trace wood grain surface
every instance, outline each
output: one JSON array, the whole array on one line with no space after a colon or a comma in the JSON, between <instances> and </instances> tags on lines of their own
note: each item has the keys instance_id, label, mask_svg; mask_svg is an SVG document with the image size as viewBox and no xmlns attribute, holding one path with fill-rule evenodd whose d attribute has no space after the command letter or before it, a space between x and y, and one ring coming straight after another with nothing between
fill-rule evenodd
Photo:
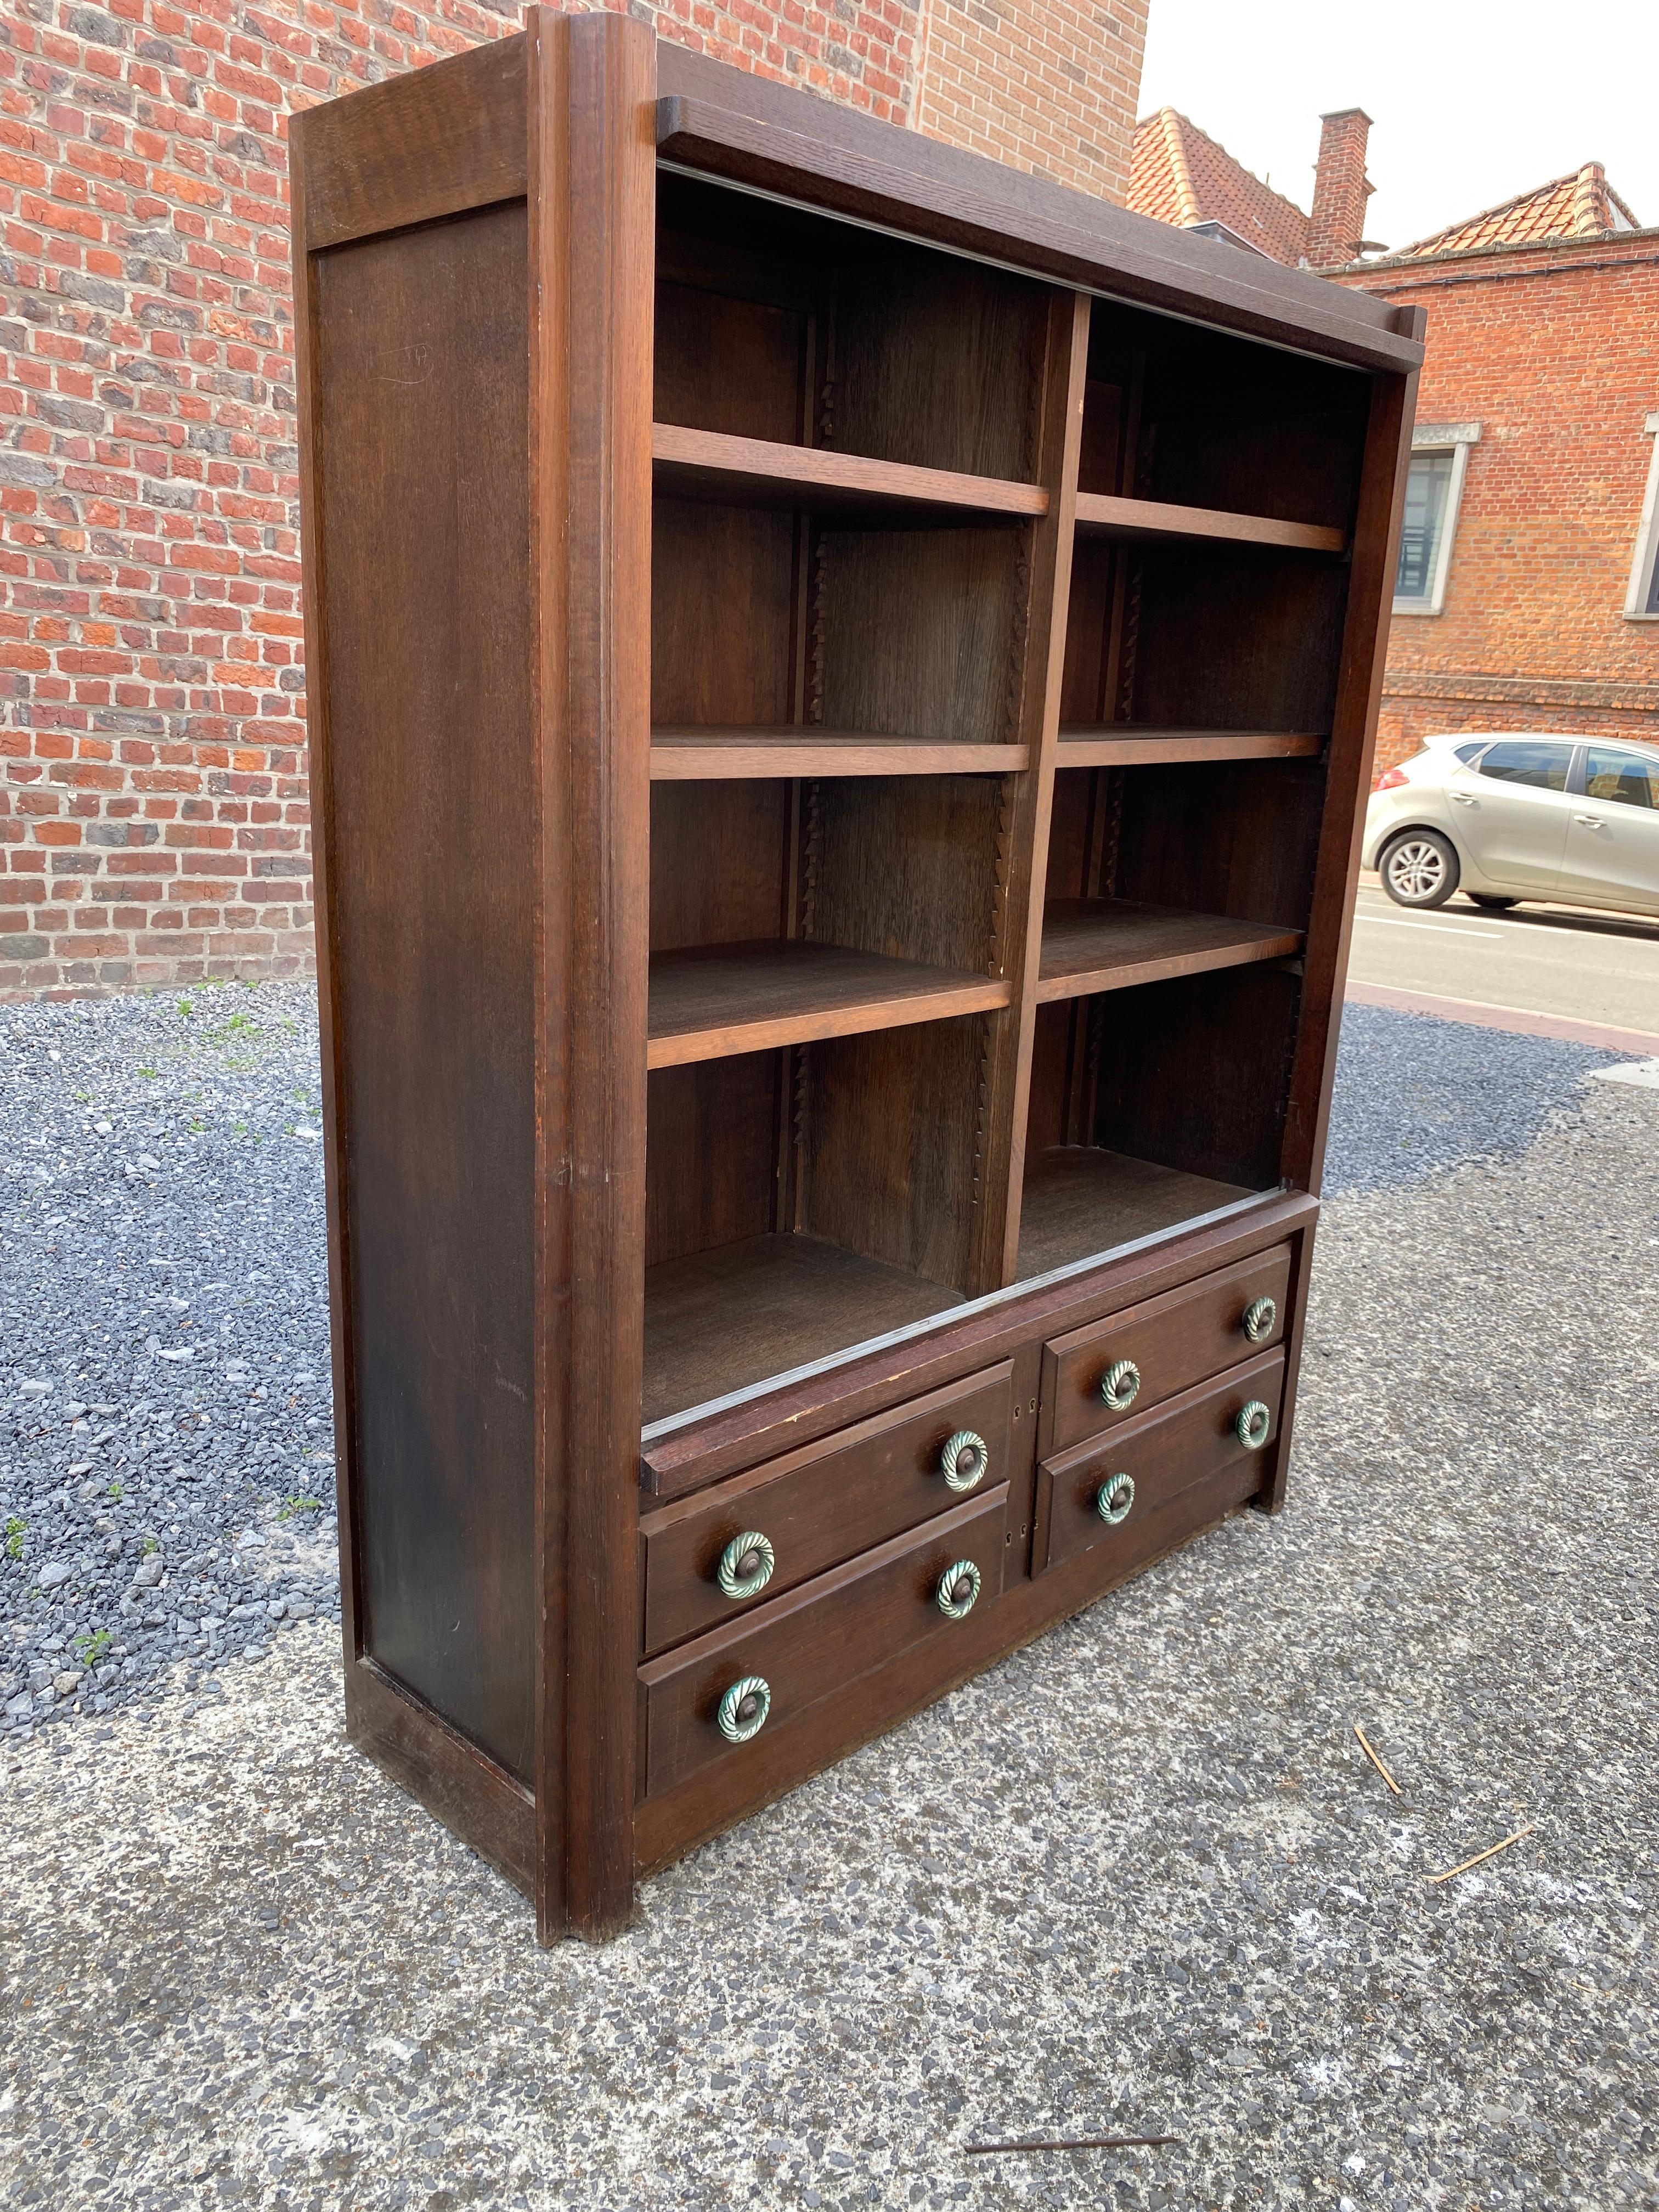
<instances>
[{"instance_id":1,"label":"wood grain surface","mask_svg":"<svg viewBox=\"0 0 1659 2212\"><path fill-rule=\"evenodd\" d=\"M1292 955L1302 946L1300 933L1203 914L1141 905L1122 899L1051 901L1045 908L1037 998L1046 1001Z\"/></svg>"},{"instance_id":2,"label":"wood grain surface","mask_svg":"<svg viewBox=\"0 0 1659 2212\"><path fill-rule=\"evenodd\" d=\"M1006 1003L1008 986L995 980L832 945L799 939L704 946L657 955L651 960L648 1065L653 1069L811 1039L825 1038L967 1014Z\"/></svg>"},{"instance_id":3,"label":"wood grain surface","mask_svg":"<svg viewBox=\"0 0 1659 2212\"><path fill-rule=\"evenodd\" d=\"M808 504L823 512L915 509L926 514L958 508L998 518L1033 517L1047 512L1048 494L1036 486L872 459L859 454L739 437L659 422L652 434L655 484L664 492L693 499L732 498L748 503Z\"/></svg>"},{"instance_id":4,"label":"wood grain surface","mask_svg":"<svg viewBox=\"0 0 1659 2212\"><path fill-rule=\"evenodd\" d=\"M940 1455L947 1440L960 1431L976 1434L984 1447L977 1493L1010 1480L1012 1360L900 1405L691 1498L658 1508L643 1517L645 1651L649 1656L769 1600L862 1551L961 1503L945 1480ZM728 1597L720 1587L716 1572L724 1547L749 1530L763 1534L774 1547L775 1565L762 1592L747 1601Z\"/></svg>"},{"instance_id":5,"label":"wood grain surface","mask_svg":"<svg viewBox=\"0 0 1659 2212\"><path fill-rule=\"evenodd\" d=\"M1029 747L1005 742L977 743L787 726L773 727L658 727L652 732L651 773L653 781L981 774L1016 773L1029 766Z\"/></svg>"},{"instance_id":6,"label":"wood grain surface","mask_svg":"<svg viewBox=\"0 0 1659 2212\"><path fill-rule=\"evenodd\" d=\"M1214 1211L1250 1194L1248 1188L1189 1174L1150 1161L1085 1146L1051 1146L1027 1160L1018 1263L1018 1279L1027 1279Z\"/></svg>"}]
</instances>

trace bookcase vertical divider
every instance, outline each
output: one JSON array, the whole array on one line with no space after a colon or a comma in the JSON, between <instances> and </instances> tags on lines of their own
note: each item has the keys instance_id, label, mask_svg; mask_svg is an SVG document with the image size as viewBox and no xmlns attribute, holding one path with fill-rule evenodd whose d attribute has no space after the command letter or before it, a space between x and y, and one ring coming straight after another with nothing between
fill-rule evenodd
<instances>
[{"instance_id":1,"label":"bookcase vertical divider","mask_svg":"<svg viewBox=\"0 0 1659 2212\"><path fill-rule=\"evenodd\" d=\"M979 1207L974 1255L974 1290L994 1291L1015 1279L1048 841L1057 748L1089 335L1090 301L1086 295L1056 292L1050 303L1037 404L1037 482L1049 492L1048 512L1031 527L1028 615L1024 629L1020 665L1014 673L1015 739L1030 746L1030 768L1011 778L1014 799L997 972L1011 980L1014 992L1008 1009L988 1018L989 1036Z\"/></svg>"}]
</instances>

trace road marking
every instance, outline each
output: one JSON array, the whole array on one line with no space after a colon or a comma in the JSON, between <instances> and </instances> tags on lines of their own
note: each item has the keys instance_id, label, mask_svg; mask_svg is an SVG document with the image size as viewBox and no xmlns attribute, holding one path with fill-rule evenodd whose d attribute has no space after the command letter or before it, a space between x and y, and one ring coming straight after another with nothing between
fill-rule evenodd
<instances>
[{"instance_id":1,"label":"road marking","mask_svg":"<svg viewBox=\"0 0 1659 2212\"><path fill-rule=\"evenodd\" d=\"M1428 924L1424 922L1358 912L1355 920L1379 926L1402 927L1415 930L1425 930L1469 938L1486 938L1499 941L1507 933L1475 927Z\"/></svg>"}]
</instances>

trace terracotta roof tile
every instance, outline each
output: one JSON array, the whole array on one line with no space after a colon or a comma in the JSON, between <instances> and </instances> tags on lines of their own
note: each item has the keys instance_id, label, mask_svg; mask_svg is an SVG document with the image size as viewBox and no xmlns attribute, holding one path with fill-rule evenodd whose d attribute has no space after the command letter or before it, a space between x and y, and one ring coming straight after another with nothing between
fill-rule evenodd
<instances>
[{"instance_id":1,"label":"terracotta roof tile","mask_svg":"<svg viewBox=\"0 0 1659 2212\"><path fill-rule=\"evenodd\" d=\"M1165 107L1138 122L1133 140L1128 205L1133 210L1182 227L1217 222L1273 259L1293 265L1304 259L1310 217L1298 207L1247 170L1222 147L1172 107Z\"/></svg>"},{"instance_id":2,"label":"terracotta roof tile","mask_svg":"<svg viewBox=\"0 0 1659 2212\"><path fill-rule=\"evenodd\" d=\"M1615 230L1640 228L1630 208L1607 185L1603 165L1593 162L1404 248L1389 258L1539 243L1557 240L1597 237Z\"/></svg>"}]
</instances>

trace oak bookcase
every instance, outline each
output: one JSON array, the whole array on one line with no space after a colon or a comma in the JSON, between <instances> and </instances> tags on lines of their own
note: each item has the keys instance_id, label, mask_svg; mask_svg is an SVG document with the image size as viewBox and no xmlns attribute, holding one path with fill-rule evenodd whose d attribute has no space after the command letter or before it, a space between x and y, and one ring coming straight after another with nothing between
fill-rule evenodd
<instances>
[{"instance_id":1,"label":"oak bookcase","mask_svg":"<svg viewBox=\"0 0 1659 2212\"><path fill-rule=\"evenodd\" d=\"M690 56L623 16L531 12L524 33L295 118L291 144L347 1702L353 1737L534 1899L542 1937L622 1926L638 1874L684 1851L1244 1504L1279 1505L1422 319Z\"/></svg>"}]
</instances>

